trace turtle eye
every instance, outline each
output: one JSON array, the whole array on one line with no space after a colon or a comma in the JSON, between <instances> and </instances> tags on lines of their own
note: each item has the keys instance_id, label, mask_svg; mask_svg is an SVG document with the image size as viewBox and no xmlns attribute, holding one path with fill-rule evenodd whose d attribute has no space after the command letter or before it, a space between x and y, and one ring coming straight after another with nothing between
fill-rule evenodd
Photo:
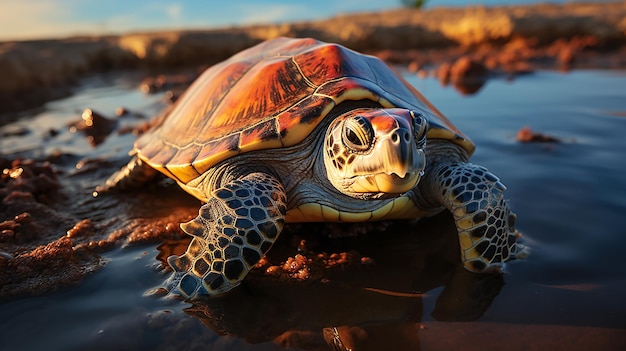
<instances>
[{"instance_id":1,"label":"turtle eye","mask_svg":"<svg viewBox=\"0 0 626 351\"><path fill-rule=\"evenodd\" d=\"M374 139L374 132L372 127L368 120L361 116L356 116L356 117L348 119L344 122L342 137L343 144L351 151L356 152L362 152L369 149Z\"/></svg>"},{"instance_id":2,"label":"turtle eye","mask_svg":"<svg viewBox=\"0 0 626 351\"><path fill-rule=\"evenodd\" d=\"M426 118L420 113L416 111L411 111L412 120L413 128L414 138L419 148L424 148L426 141L426 134L428 127L428 122Z\"/></svg>"}]
</instances>

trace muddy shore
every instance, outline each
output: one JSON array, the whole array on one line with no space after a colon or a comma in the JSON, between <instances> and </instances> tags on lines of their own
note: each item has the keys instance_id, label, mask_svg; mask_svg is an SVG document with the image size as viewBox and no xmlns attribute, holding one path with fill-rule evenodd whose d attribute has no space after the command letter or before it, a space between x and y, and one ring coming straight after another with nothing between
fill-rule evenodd
<instances>
[{"instance_id":1,"label":"muddy shore","mask_svg":"<svg viewBox=\"0 0 626 351\"><path fill-rule=\"evenodd\" d=\"M264 40L280 36L316 38L345 45L355 50L375 54L390 62L408 64L411 69L426 74L425 67L444 65L443 69L437 73L442 79L459 80L466 76L479 77L491 71L513 74L525 73L537 66L569 66L576 65L613 68L626 66L626 2L548 4L522 6L439 8L425 10L399 9L375 13L363 13L342 15L324 20L205 30L132 33L117 36L85 37L0 43L0 113L28 109L47 101L68 95L71 87L80 77L96 72L126 69L142 69L161 70L184 66L209 65Z\"/></svg>"}]
</instances>

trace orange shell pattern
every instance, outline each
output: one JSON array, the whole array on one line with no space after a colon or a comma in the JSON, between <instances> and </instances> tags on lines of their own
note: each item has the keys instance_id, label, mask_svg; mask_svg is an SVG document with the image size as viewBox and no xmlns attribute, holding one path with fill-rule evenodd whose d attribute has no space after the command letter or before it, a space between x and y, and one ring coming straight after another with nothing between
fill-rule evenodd
<instances>
[{"instance_id":1,"label":"orange shell pattern","mask_svg":"<svg viewBox=\"0 0 626 351\"><path fill-rule=\"evenodd\" d=\"M139 157L157 170L183 183L191 181L219 162L243 152L295 145L309 135L334 106L346 100L368 99L379 102L384 107L399 107L419 110L425 113L437 137L449 139L472 152L474 145L419 93L408 83L377 58L360 54L339 45L323 43L313 39L298 39L278 38L242 51L229 59L208 69L194 82L178 101L176 106L165 120L136 141L135 148Z\"/></svg>"}]
</instances>

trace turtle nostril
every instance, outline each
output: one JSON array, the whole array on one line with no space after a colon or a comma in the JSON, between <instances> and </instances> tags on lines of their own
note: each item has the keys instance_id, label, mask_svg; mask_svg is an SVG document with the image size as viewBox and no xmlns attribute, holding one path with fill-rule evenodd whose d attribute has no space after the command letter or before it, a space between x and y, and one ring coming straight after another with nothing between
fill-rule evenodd
<instances>
[{"instance_id":1,"label":"turtle nostril","mask_svg":"<svg viewBox=\"0 0 626 351\"><path fill-rule=\"evenodd\" d=\"M394 144L397 144L402 138L404 142L410 142L411 138L409 132L402 130L394 132L391 136L391 139Z\"/></svg>"}]
</instances>

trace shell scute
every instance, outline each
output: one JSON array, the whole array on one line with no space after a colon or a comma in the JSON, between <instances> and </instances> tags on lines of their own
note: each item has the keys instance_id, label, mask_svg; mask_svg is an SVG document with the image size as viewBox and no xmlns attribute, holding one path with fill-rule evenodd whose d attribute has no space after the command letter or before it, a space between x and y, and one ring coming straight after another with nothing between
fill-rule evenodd
<instances>
[{"instance_id":1,"label":"shell scute","mask_svg":"<svg viewBox=\"0 0 626 351\"><path fill-rule=\"evenodd\" d=\"M277 116L279 132L281 137L282 145L287 146L293 145L305 138L315 127L323 117L327 115L330 110L335 106L333 99L327 96L311 95L289 109Z\"/></svg>"},{"instance_id":2,"label":"shell scute","mask_svg":"<svg viewBox=\"0 0 626 351\"><path fill-rule=\"evenodd\" d=\"M167 175L175 179L180 179L171 172L171 171L166 168L166 166L171 159L175 156L179 149L170 147L161 141L159 143L155 142L149 146L156 146L150 150L148 150L155 153L151 158L152 162L155 162L157 166L156 168ZM157 148L158 145L164 145L160 148Z\"/></svg>"},{"instance_id":3,"label":"shell scute","mask_svg":"<svg viewBox=\"0 0 626 351\"><path fill-rule=\"evenodd\" d=\"M280 37L272 40L264 41L248 49L242 51L232 56L230 60L236 61L249 59L252 57L256 58L260 60L269 57L283 56L284 57L290 57L299 53L305 50L319 45L320 42L311 38L304 38L295 40L287 37Z\"/></svg>"},{"instance_id":4,"label":"shell scute","mask_svg":"<svg viewBox=\"0 0 626 351\"><path fill-rule=\"evenodd\" d=\"M197 170L202 172L212 166L219 161L214 160L223 160L238 154L240 153L239 145L240 133L234 133L222 137L218 139L211 140L204 145L193 163L193 167Z\"/></svg>"},{"instance_id":5,"label":"shell scute","mask_svg":"<svg viewBox=\"0 0 626 351\"><path fill-rule=\"evenodd\" d=\"M327 44L304 52L294 57L294 61L298 64L302 72L314 85L319 86L330 80L340 77L367 77L373 80L373 73L368 64L367 60L363 60L363 56L342 46L335 44Z\"/></svg>"},{"instance_id":6,"label":"shell scute","mask_svg":"<svg viewBox=\"0 0 626 351\"><path fill-rule=\"evenodd\" d=\"M248 60L227 65L221 64L208 72L209 74L200 76L180 98L180 102L157 131L157 137L164 140L171 145L182 148L194 142L202 143L207 141L204 133L208 121L215 121L213 117L220 103L229 92L229 88L237 83L254 64Z\"/></svg>"},{"instance_id":7,"label":"shell scute","mask_svg":"<svg viewBox=\"0 0 626 351\"><path fill-rule=\"evenodd\" d=\"M213 133L219 134L230 133L248 127L261 119L268 118L291 106L313 91L313 89L301 74L293 62L281 57L257 63L236 85L232 86L228 96L216 110L212 118L207 122L212 132L207 137L213 137Z\"/></svg>"},{"instance_id":8,"label":"shell scute","mask_svg":"<svg viewBox=\"0 0 626 351\"><path fill-rule=\"evenodd\" d=\"M328 82L322 85L316 90L316 94L327 96L332 98L337 104L346 100L353 100L368 99L377 102L379 97L377 91L381 90L373 82L360 78L355 78L349 77L347 78L337 79Z\"/></svg>"},{"instance_id":9,"label":"shell scute","mask_svg":"<svg viewBox=\"0 0 626 351\"><path fill-rule=\"evenodd\" d=\"M183 149L179 149L174 157L178 159L184 160L188 160L186 165L183 167L176 167L175 165L167 166L170 171L176 174L176 178L181 180L184 179L192 179L198 177L201 173L191 164L191 160L195 160L202 149L202 146L197 144L191 144Z\"/></svg>"},{"instance_id":10,"label":"shell scute","mask_svg":"<svg viewBox=\"0 0 626 351\"><path fill-rule=\"evenodd\" d=\"M276 141L277 147L281 146L279 134L275 119L270 119L257 124L250 128L242 131L240 139L240 147L242 151L250 151L255 149L258 145L262 145L262 142L272 141Z\"/></svg>"}]
</instances>

